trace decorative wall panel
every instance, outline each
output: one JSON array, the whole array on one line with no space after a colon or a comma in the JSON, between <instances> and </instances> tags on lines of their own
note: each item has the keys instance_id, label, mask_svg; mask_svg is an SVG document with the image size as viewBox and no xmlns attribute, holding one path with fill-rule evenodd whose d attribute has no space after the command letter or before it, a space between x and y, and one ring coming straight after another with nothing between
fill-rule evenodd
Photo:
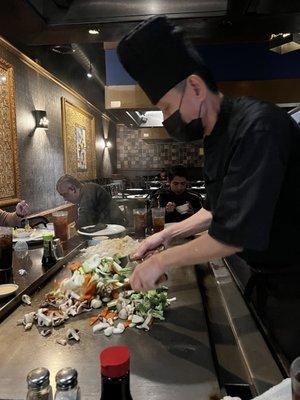
<instances>
[{"instance_id":1,"label":"decorative wall panel","mask_svg":"<svg viewBox=\"0 0 300 400\"><path fill-rule=\"evenodd\" d=\"M15 204L19 201L20 185L19 175L18 152L16 122L16 118L14 90L14 86L13 67L8 63L4 59L0 58L0 206Z\"/></svg>"},{"instance_id":2,"label":"decorative wall panel","mask_svg":"<svg viewBox=\"0 0 300 400\"><path fill-rule=\"evenodd\" d=\"M158 143L149 144L139 138L138 130L131 130L124 126L118 125L117 130L117 164L118 172L121 172L125 170L145 170L149 171L153 170L157 170L164 167L169 167L176 164L182 164L188 167L193 167L198 168L202 166L203 158L200 154L200 147L193 144L173 143L162 144Z\"/></svg>"},{"instance_id":3,"label":"decorative wall panel","mask_svg":"<svg viewBox=\"0 0 300 400\"><path fill-rule=\"evenodd\" d=\"M80 180L87 180L96 179L96 155L95 132L95 121L94 116L82 109L74 105L64 98L62 98L62 124L64 148L64 159L65 173L69 174Z\"/></svg>"}]
</instances>

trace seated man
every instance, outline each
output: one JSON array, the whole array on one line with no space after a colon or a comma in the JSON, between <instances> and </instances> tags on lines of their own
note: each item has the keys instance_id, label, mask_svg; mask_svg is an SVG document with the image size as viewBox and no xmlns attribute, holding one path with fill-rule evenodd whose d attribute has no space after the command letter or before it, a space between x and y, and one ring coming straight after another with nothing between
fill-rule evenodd
<instances>
[{"instance_id":1,"label":"seated man","mask_svg":"<svg viewBox=\"0 0 300 400\"><path fill-rule=\"evenodd\" d=\"M90 225L94 225L100 222L107 224L119 224L124 225L125 219L121 211L117 205L106 190L96 183L82 183L72 176L70 175L63 175L57 182L56 187L57 191L65 200L78 205L78 218L76 222L76 227L79 228Z\"/></svg>"},{"instance_id":2,"label":"seated man","mask_svg":"<svg viewBox=\"0 0 300 400\"><path fill-rule=\"evenodd\" d=\"M27 203L23 200L22 201L18 203L16 207L15 212L7 212L1 209L0 210L0 226L8 226L12 227L21 226L21 222L23 218L27 216L29 212L29 207Z\"/></svg>"},{"instance_id":3,"label":"seated man","mask_svg":"<svg viewBox=\"0 0 300 400\"><path fill-rule=\"evenodd\" d=\"M165 219L167 223L172 222L178 222L187 218L196 212L202 207L201 200L197 195L190 192L186 189L187 185L187 171L185 167L181 165L178 165L171 168L167 176L169 187L164 187L155 193L152 203L152 207L165 207L166 210ZM186 210L177 210L177 207L185 205L186 203Z\"/></svg>"},{"instance_id":4,"label":"seated man","mask_svg":"<svg viewBox=\"0 0 300 400\"><path fill-rule=\"evenodd\" d=\"M162 168L159 173L159 174L155 176L155 179L158 180L165 181L167 178L167 173L166 169Z\"/></svg>"}]
</instances>

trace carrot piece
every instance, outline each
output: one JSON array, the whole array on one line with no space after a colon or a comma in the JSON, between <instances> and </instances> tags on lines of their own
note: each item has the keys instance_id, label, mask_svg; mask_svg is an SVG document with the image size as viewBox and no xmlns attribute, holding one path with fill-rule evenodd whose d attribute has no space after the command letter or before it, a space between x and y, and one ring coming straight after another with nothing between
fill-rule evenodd
<instances>
[{"instance_id":1,"label":"carrot piece","mask_svg":"<svg viewBox=\"0 0 300 400\"><path fill-rule=\"evenodd\" d=\"M114 312L110 312L106 314L105 318L108 319L113 319L117 314Z\"/></svg>"},{"instance_id":2,"label":"carrot piece","mask_svg":"<svg viewBox=\"0 0 300 400\"><path fill-rule=\"evenodd\" d=\"M125 329L129 327L132 322L131 320L127 320L122 322L124 326Z\"/></svg>"},{"instance_id":3,"label":"carrot piece","mask_svg":"<svg viewBox=\"0 0 300 400\"><path fill-rule=\"evenodd\" d=\"M91 326L96 323L99 319L99 315L95 316L90 317L89 321L89 325Z\"/></svg>"},{"instance_id":4,"label":"carrot piece","mask_svg":"<svg viewBox=\"0 0 300 400\"><path fill-rule=\"evenodd\" d=\"M99 317L106 317L107 313L108 315L109 310L107 306L103 308L99 314Z\"/></svg>"},{"instance_id":5,"label":"carrot piece","mask_svg":"<svg viewBox=\"0 0 300 400\"><path fill-rule=\"evenodd\" d=\"M76 270L78 270L82 265L82 263L78 261L76 262L74 262L68 265L68 269L73 272Z\"/></svg>"}]
</instances>

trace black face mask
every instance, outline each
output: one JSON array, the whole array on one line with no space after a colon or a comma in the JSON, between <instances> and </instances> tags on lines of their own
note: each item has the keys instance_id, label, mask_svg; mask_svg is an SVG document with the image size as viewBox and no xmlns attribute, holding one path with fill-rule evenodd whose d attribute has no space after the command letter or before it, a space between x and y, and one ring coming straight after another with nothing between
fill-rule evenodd
<instances>
[{"instance_id":1,"label":"black face mask","mask_svg":"<svg viewBox=\"0 0 300 400\"><path fill-rule=\"evenodd\" d=\"M204 129L201 118L199 117L195 119L188 123L184 122L181 116L179 109L169 117L164 121L163 120L163 125L167 131L170 136L175 140L179 142L193 142L198 141L203 139L204 133Z\"/></svg>"}]
</instances>

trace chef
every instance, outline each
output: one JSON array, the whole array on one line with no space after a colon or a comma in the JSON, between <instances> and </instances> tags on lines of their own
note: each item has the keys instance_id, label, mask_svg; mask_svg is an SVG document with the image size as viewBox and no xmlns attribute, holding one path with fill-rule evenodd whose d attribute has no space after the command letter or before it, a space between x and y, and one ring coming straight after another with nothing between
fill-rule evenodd
<instances>
[{"instance_id":1,"label":"chef","mask_svg":"<svg viewBox=\"0 0 300 400\"><path fill-rule=\"evenodd\" d=\"M253 269L292 271L293 278L290 283L300 281L300 270L297 266L300 254L299 236L300 230L300 130L286 112L275 105L249 97L234 98L221 94L211 72L195 49L185 37L181 29L175 26L163 15L145 21L131 31L120 41L117 50L120 61L129 74L137 81L153 103L163 112L164 126L170 136L177 140L190 142L204 138L205 165L204 170L207 197L202 209L187 219L147 238L138 249L134 257L141 258L145 252L162 244L168 245L172 239L187 237L206 230L204 234L185 244L170 248L146 260L136 268L131 278L132 289L145 291L155 287L161 275L173 267L181 267L205 262L238 253ZM300 297L300 285L296 284L295 295Z\"/></svg>"}]
</instances>

